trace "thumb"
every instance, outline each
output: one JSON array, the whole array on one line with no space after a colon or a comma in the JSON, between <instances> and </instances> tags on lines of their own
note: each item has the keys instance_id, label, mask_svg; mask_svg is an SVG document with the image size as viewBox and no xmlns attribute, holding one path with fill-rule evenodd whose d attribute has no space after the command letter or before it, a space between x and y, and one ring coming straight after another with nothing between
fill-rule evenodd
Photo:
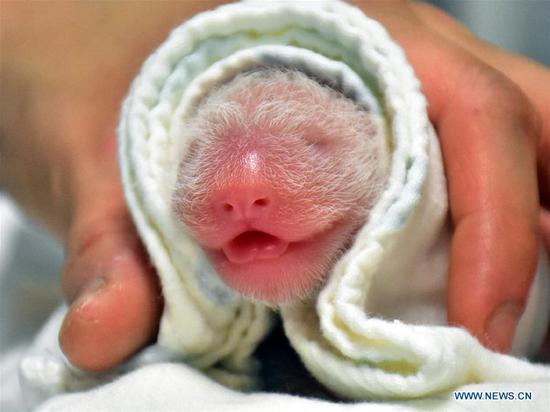
<instances>
[{"instance_id":1,"label":"thumb","mask_svg":"<svg viewBox=\"0 0 550 412\"><path fill-rule=\"evenodd\" d=\"M75 366L92 371L101 371L115 366L151 341L156 334L162 306L161 295L154 271L147 259L146 254L140 242L127 210L120 198L119 206L114 211L102 213L95 211L85 219L78 219L70 234L67 246L68 254L62 277L63 290L66 297L71 304L60 331L60 344L64 353Z\"/></svg>"}]
</instances>

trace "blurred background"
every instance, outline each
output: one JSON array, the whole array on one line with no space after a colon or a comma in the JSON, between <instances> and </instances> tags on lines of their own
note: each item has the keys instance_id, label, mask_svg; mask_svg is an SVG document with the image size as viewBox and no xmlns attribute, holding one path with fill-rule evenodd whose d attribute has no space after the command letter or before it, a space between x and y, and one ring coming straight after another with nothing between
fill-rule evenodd
<instances>
[{"instance_id":1,"label":"blurred background","mask_svg":"<svg viewBox=\"0 0 550 412\"><path fill-rule=\"evenodd\" d=\"M550 0L427 0L427 2L443 9L456 18L464 23L479 37L510 51L520 53L538 61L550 67Z\"/></svg>"},{"instance_id":2,"label":"blurred background","mask_svg":"<svg viewBox=\"0 0 550 412\"><path fill-rule=\"evenodd\" d=\"M39 327L61 301L58 279L62 265L63 253L61 245L54 239L31 222L24 215L0 188L0 383L0 409L5 406L9 409L18 384L17 379L13 379L13 372L17 370L16 362L18 353L22 353ZM523 54L550 67L550 0L429 0L428 2L442 8L465 24L478 36L507 50Z\"/></svg>"}]
</instances>

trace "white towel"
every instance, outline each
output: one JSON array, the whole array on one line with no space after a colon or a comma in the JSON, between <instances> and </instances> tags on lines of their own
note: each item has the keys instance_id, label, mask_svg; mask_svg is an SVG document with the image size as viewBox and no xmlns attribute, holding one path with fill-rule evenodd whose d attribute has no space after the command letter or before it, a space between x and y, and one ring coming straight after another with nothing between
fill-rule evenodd
<instances>
[{"instance_id":1,"label":"white towel","mask_svg":"<svg viewBox=\"0 0 550 412\"><path fill-rule=\"evenodd\" d=\"M172 359L180 355L185 362L225 385L247 390L256 386L252 354L269 330L271 314L267 307L238 296L220 281L201 251L172 213L171 206L179 161L190 142L181 139L184 120L196 101L225 81L254 66L274 64L302 70L336 84L386 119L391 161L388 183L351 248L336 264L316 302L285 305L280 311L288 338L309 371L331 391L345 398L360 400L376 398L415 398L440 393L473 382L550 382L550 368L487 350L464 329L445 326L445 297L449 236L445 182L437 139L427 117L425 101L418 82L401 49L387 35L382 26L341 1L296 2L241 2L197 15L176 29L147 61L133 83L124 105L119 131L119 154L125 195L137 227L161 279L165 303L157 344L164 349L155 359ZM514 343L515 354L526 354L540 344L548 318L548 265L541 260L529 303ZM22 371L26 381L44 388L48 386L43 358L26 364ZM70 381L83 387L92 384L81 375L66 371L57 373L57 390Z\"/></svg>"}]
</instances>

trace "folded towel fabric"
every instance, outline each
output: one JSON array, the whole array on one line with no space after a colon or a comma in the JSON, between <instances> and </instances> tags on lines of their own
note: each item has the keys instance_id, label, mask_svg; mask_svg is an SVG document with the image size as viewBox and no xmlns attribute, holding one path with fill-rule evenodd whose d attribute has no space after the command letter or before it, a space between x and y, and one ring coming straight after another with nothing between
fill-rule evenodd
<instances>
[{"instance_id":1,"label":"folded towel fabric","mask_svg":"<svg viewBox=\"0 0 550 412\"><path fill-rule=\"evenodd\" d=\"M446 225L447 198L438 144L426 115L426 103L417 80L401 49L393 43L380 25L364 16L359 10L337 1L306 3L246 2L227 6L199 15L184 24L147 60L124 105L120 131L120 160L125 191L132 214L161 277L166 303L158 343L185 354L188 362L205 370L215 365L230 373L246 373L251 352L268 330L269 317L266 307L237 296L218 280L202 253L176 221L170 209L180 159L190 143L181 138L186 118L194 103L227 80L257 65L275 65L301 69L353 91L354 98L386 117L391 150L391 169L388 184L349 251L337 262L317 302L286 305L280 309L288 337L310 371L332 391L349 398L421 396L469 382L499 380L524 380L549 375L549 370L485 349L464 330L434 325L445 325L445 284L449 237ZM515 350L521 354L540 341L543 332L534 333L533 322L543 325L547 308L528 309L524 321L529 327L529 339L517 340ZM536 282L545 280L541 272Z\"/></svg>"},{"instance_id":2,"label":"folded towel fabric","mask_svg":"<svg viewBox=\"0 0 550 412\"><path fill-rule=\"evenodd\" d=\"M304 2L241 2L197 15L176 29L143 66L124 104L119 131L119 157L125 196L137 227L161 279L165 304L158 340L159 345L224 384L242 389L255 387L252 353L270 329L271 309L240 296L221 282L202 252L170 210L180 161L191 142L183 138L187 119L198 101L238 74L258 66L276 66L300 70L337 87L384 119L390 155L389 178L381 195L349 250L338 260L317 300L283 305L280 309L287 337L311 373L338 396L355 399L421 397L473 382L527 381L550 379L550 368L487 350L465 330L446 326L445 299L449 236L445 182L437 139L427 117L426 104L418 82L402 51L389 37L381 25L365 16L361 11L341 1ZM548 318L548 265L541 259L535 284L513 346L516 354L524 355L540 344Z\"/></svg>"}]
</instances>

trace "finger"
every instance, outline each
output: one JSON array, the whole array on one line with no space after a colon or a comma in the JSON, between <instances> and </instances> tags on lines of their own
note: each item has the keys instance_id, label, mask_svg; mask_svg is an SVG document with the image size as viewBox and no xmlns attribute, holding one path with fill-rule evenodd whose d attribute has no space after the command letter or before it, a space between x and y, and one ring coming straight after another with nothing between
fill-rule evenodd
<instances>
[{"instance_id":1,"label":"finger","mask_svg":"<svg viewBox=\"0 0 550 412\"><path fill-rule=\"evenodd\" d=\"M455 228L451 249L448 292L448 319L450 323L465 326L487 346L503 351L509 349L517 321L523 310L534 272L537 254L537 231L538 207L534 148L538 132L534 113L525 97L517 87L503 76L460 48L449 43L431 32L417 30L414 38L404 36L396 30L396 36L403 46L420 79L429 103L429 114L438 131L447 175L451 217Z\"/></svg>"},{"instance_id":2,"label":"finger","mask_svg":"<svg viewBox=\"0 0 550 412\"><path fill-rule=\"evenodd\" d=\"M60 342L63 352L74 365L83 369L93 371L101 371L112 367L126 359L153 339L156 334L162 305L159 289L154 272L137 237L129 217L123 211L121 215L106 216L100 219L92 218L76 226L71 236L72 241L67 262L63 274L63 288L66 296L71 303L60 332Z\"/></svg>"},{"instance_id":3,"label":"finger","mask_svg":"<svg viewBox=\"0 0 550 412\"><path fill-rule=\"evenodd\" d=\"M392 11L382 8L378 10L368 2L357 2L365 11L382 22L393 36L403 47L421 82L429 103L429 116L438 131L443 154L448 185L451 217L455 227L451 249L448 292L448 319L450 323L465 326L486 345L501 351L508 350L518 318L522 312L534 272L537 255L536 227L538 208L534 150L537 133L534 113L524 95L505 77L457 44L433 30L422 28L421 17L407 12L406 3ZM383 2L388 8L396 4ZM455 35L460 30L454 27Z\"/></svg>"},{"instance_id":4,"label":"finger","mask_svg":"<svg viewBox=\"0 0 550 412\"><path fill-rule=\"evenodd\" d=\"M494 86L481 84L476 92L468 92L464 98L470 102L450 113L443 115L438 125L440 131L449 183L449 194L451 213L455 228L451 252L448 304L450 322L465 325L487 345L501 351L509 351L516 324L523 311L536 265L538 200L536 178L534 145L529 137L534 133L524 115L502 102L515 101L507 96L495 96L493 90L480 91L489 94L486 101L478 101L480 89Z\"/></svg>"},{"instance_id":5,"label":"finger","mask_svg":"<svg viewBox=\"0 0 550 412\"><path fill-rule=\"evenodd\" d=\"M448 318L450 323L464 325L485 344L500 351L509 351L516 324L523 311L536 264L538 204L534 149L537 131L529 103L520 91L503 76L464 54L460 49L441 47L433 53L427 50L416 56L416 66L430 104L430 113L440 136L448 183L451 216L455 227L451 250L448 297ZM446 74L437 80L430 68L437 64L438 73Z\"/></svg>"}]
</instances>

